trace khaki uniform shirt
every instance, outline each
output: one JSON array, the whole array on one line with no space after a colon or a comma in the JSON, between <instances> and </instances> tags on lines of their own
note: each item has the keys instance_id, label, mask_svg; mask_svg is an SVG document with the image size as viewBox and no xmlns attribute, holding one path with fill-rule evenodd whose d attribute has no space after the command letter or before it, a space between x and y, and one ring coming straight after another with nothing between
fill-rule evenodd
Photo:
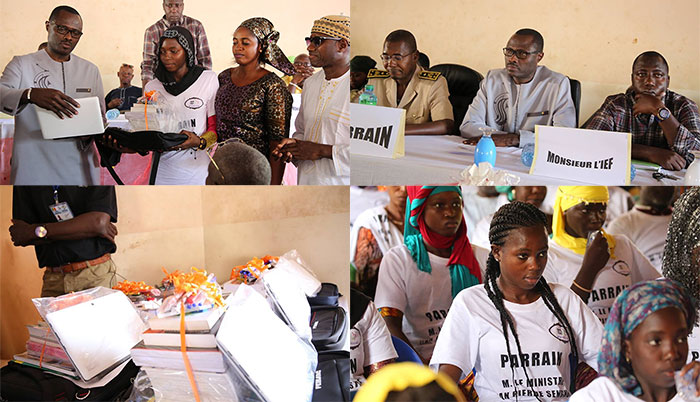
<instances>
[{"instance_id":1,"label":"khaki uniform shirt","mask_svg":"<svg viewBox=\"0 0 700 402\"><path fill-rule=\"evenodd\" d=\"M417 124L438 121L446 119L453 120L453 110L450 102L447 81L439 72L425 71L418 65L410 81L401 100L397 103L397 82L390 77L388 71L373 69L368 72L368 85L374 85L374 92L377 97L377 105L387 107L402 108L406 110L406 124Z\"/></svg>"}]
</instances>

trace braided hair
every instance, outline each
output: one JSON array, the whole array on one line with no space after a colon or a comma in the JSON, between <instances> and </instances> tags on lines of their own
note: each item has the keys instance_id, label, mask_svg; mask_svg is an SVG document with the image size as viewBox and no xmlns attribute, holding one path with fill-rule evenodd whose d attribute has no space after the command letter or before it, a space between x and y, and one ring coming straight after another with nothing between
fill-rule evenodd
<instances>
[{"instance_id":1,"label":"braided hair","mask_svg":"<svg viewBox=\"0 0 700 402\"><path fill-rule=\"evenodd\" d=\"M546 227L546 216L537 208L531 204L516 201L503 205L495 214L491 222L489 233L489 244L503 246L507 237L512 230L519 228L537 226ZM515 329L514 323L504 304L504 296L496 281L501 272L500 265L491 252L488 257L486 273L484 284L488 296L499 312L508 355L512 356L508 338L508 328L512 332L518 351L518 357L523 355L518 335ZM573 356L571 360L576 365L580 359L574 333L566 316L545 279L541 277L534 288L540 295L545 304L564 328L570 341L570 345ZM527 370L523 366L526 382L535 395ZM517 386L515 380L514 364L510 363L513 382L516 392L517 401ZM570 392L574 391L574 378L571 378Z\"/></svg>"}]
</instances>

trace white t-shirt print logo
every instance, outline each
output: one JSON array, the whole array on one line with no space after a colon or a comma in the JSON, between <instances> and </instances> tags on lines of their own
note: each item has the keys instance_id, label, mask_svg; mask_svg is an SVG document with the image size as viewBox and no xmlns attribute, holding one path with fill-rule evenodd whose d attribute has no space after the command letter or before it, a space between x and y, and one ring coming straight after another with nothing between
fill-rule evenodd
<instances>
[{"instance_id":1,"label":"white t-shirt print logo","mask_svg":"<svg viewBox=\"0 0 700 402\"><path fill-rule=\"evenodd\" d=\"M618 260L613 264L612 269L617 273L624 276L629 276L631 272L631 270L629 266L626 262L622 260Z\"/></svg>"},{"instance_id":2,"label":"white t-shirt print logo","mask_svg":"<svg viewBox=\"0 0 700 402\"><path fill-rule=\"evenodd\" d=\"M564 343L568 343L569 341L568 335L565 329L561 323L554 323L549 329L550 334L560 341Z\"/></svg>"}]
</instances>

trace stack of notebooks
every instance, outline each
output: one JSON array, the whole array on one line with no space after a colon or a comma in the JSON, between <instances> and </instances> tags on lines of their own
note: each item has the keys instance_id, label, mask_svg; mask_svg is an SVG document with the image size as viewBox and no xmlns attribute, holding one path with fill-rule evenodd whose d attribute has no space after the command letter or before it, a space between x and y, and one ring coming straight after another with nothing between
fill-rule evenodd
<instances>
[{"instance_id":1,"label":"stack of notebooks","mask_svg":"<svg viewBox=\"0 0 700 402\"><path fill-rule=\"evenodd\" d=\"M131 355L135 365L166 369L185 370L180 344L180 315L163 318L151 318L148 323L150 328L143 333L143 340L131 349ZM186 314L185 319L187 355L193 371L200 371L220 373L227 371L223 357L216 344L216 334L224 309L220 308L214 308L202 312Z\"/></svg>"},{"instance_id":2,"label":"stack of notebooks","mask_svg":"<svg viewBox=\"0 0 700 402\"><path fill-rule=\"evenodd\" d=\"M185 321L187 354L201 400L262 400L254 386L236 370L235 366L218 346L216 336L225 316L225 308L214 308L202 312L186 314ZM146 372L157 399L175 402L192 401L194 393L186 372L180 344L180 315L170 317L149 319L150 328L142 334L143 340L131 349L131 355L134 363Z\"/></svg>"},{"instance_id":3,"label":"stack of notebooks","mask_svg":"<svg viewBox=\"0 0 700 402\"><path fill-rule=\"evenodd\" d=\"M35 325L27 325L30 337L26 344L27 351L20 354L14 355L14 360L20 363L39 368L47 372L65 375L77 379L79 378L75 368L70 359L54 334L46 323L42 321Z\"/></svg>"}]
</instances>

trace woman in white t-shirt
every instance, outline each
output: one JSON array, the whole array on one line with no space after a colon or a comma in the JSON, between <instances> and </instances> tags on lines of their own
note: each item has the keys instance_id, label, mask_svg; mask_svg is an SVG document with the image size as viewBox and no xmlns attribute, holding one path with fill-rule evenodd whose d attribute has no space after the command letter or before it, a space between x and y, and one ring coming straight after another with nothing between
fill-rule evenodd
<instances>
[{"instance_id":1,"label":"woman in white t-shirt","mask_svg":"<svg viewBox=\"0 0 700 402\"><path fill-rule=\"evenodd\" d=\"M547 283L542 276L547 260L548 246L544 214L532 205L516 201L501 207L493 217L489 234L491 247L484 284L466 289L456 297L438 339L430 365L433 369L442 371L456 382L475 369L473 388L481 400L567 400L575 388L575 380L582 381L593 376L602 333L602 326L597 318L569 288L560 285Z\"/></svg>"},{"instance_id":2,"label":"woman in white t-shirt","mask_svg":"<svg viewBox=\"0 0 700 402\"><path fill-rule=\"evenodd\" d=\"M695 301L700 300L700 187L691 187L686 189L674 205L663 254L662 269L664 277L675 280L681 284ZM688 361L700 359L700 327L696 324L691 334L688 338L689 351L688 356Z\"/></svg>"},{"instance_id":3,"label":"woman in white t-shirt","mask_svg":"<svg viewBox=\"0 0 700 402\"><path fill-rule=\"evenodd\" d=\"M552 236L549 242L547 266L543 275L549 283L558 283L570 288L583 299L603 323L614 300L620 292L631 285L644 280L656 279L661 275L638 248L625 235L612 235L605 232L602 228L606 215L606 208L609 196L607 187L601 186L558 186L553 215Z\"/></svg>"},{"instance_id":4,"label":"woman in white t-shirt","mask_svg":"<svg viewBox=\"0 0 700 402\"><path fill-rule=\"evenodd\" d=\"M543 210L542 205L547 193L547 186L495 186L498 192L506 195L508 202L517 201L526 202L535 205L538 209ZM470 240L474 244L486 248L490 247L488 236L489 232L491 219L493 218L493 214L489 214L481 219L477 224ZM551 215L547 215L548 221L548 233L551 232Z\"/></svg>"},{"instance_id":5,"label":"woman in white t-shirt","mask_svg":"<svg viewBox=\"0 0 700 402\"><path fill-rule=\"evenodd\" d=\"M378 276L378 271L382 258L391 248L403 244L403 236L406 201L407 195L405 186L387 186L386 191L389 196L388 204L367 209L358 216L352 227L350 237L350 258L357 271L357 285L362 292L371 298L375 298Z\"/></svg>"},{"instance_id":6,"label":"woman in white t-shirt","mask_svg":"<svg viewBox=\"0 0 700 402\"><path fill-rule=\"evenodd\" d=\"M144 89L145 94L155 90L159 95L158 102L167 102L174 113L180 132L189 136L185 142L162 154L158 165L155 184L190 185L204 185L208 172L209 159L205 150L216 142L216 123L214 100L219 86L216 74L195 64L195 52L194 43L191 33L183 27L175 26L166 30L160 39L157 51L159 55L155 69L155 79L147 83Z\"/></svg>"},{"instance_id":7,"label":"woman in white t-shirt","mask_svg":"<svg viewBox=\"0 0 700 402\"><path fill-rule=\"evenodd\" d=\"M380 267L375 302L381 313L391 334L401 339L413 348L426 364L430 359L435 342L454 297L462 289L481 283L482 271L480 261L485 261L487 251L481 248L473 249L467 237L465 224L463 219L461 189L457 186L407 186L407 198L404 244L393 248L383 257Z\"/></svg>"},{"instance_id":8,"label":"woman in white t-shirt","mask_svg":"<svg viewBox=\"0 0 700 402\"><path fill-rule=\"evenodd\" d=\"M393 345L391 336L373 301L361 292L351 288L350 356L351 368L350 392L357 391L366 380L371 375L383 367L394 362L397 357L397 353Z\"/></svg>"},{"instance_id":9,"label":"woman in white t-shirt","mask_svg":"<svg viewBox=\"0 0 700 402\"><path fill-rule=\"evenodd\" d=\"M688 375L680 382L690 386L689 397L696 398L695 390L700 388L700 362L685 363L688 351L687 336L696 319L696 310L689 295L679 283L666 279L639 282L621 293L612 306L605 328L598 363L601 376L573 395L569 401L575 402L588 401L629 402L640 401L685 401L681 394L682 388L677 385L674 375L679 369L682 376Z\"/></svg>"}]
</instances>

